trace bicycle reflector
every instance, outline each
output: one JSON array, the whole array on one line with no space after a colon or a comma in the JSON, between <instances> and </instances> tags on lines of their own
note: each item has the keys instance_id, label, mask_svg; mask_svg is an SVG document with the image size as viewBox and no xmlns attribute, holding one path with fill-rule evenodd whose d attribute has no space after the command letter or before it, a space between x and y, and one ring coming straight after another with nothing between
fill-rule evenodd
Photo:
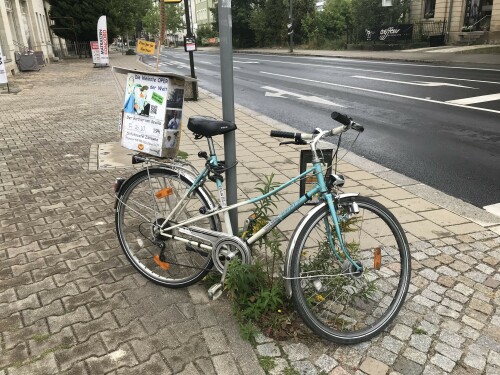
<instances>
[{"instance_id":1,"label":"bicycle reflector","mask_svg":"<svg viewBox=\"0 0 500 375\"><path fill-rule=\"evenodd\" d=\"M125 180L124 178L116 178L114 184L114 191L115 193L119 192L120 189L122 185Z\"/></svg>"},{"instance_id":2,"label":"bicycle reflector","mask_svg":"<svg viewBox=\"0 0 500 375\"><path fill-rule=\"evenodd\" d=\"M374 250L374 269L379 270L380 270L381 264L381 251L380 247L375 247Z\"/></svg>"},{"instance_id":3,"label":"bicycle reflector","mask_svg":"<svg viewBox=\"0 0 500 375\"><path fill-rule=\"evenodd\" d=\"M172 194L173 193L173 189L171 187L167 187L165 188L160 190L155 193L155 195L157 199L161 199L166 197Z\"/></svg>"},{"instance_id":4,"label":"bicycle reflector","mask_svg":"<svg viewBox=\"0 0 500 375\"><path fill-rule=\"evenodd\" d=\"M154 258L155 263L161 268L165 270L169 270L170 266L170 264L166 262L161 261L159 255L155 255Z\"/></svg>"}]
</instances>

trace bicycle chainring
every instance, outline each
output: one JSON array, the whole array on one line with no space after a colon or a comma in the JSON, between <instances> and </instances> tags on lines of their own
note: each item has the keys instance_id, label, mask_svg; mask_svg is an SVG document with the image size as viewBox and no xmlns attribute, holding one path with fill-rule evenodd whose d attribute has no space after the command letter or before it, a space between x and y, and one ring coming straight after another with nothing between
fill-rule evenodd
<instances>
[{"instance_id":1,"label":"bicycle chainring","mask_svg":"<svg viewBox=\"0 0 500 375\"><path fill-rule=\"evenodd\" d=\"M214 263L214 265L218 271L222 273L224 269L224 265L228 255L233 253L235 257L239 258L242 264L251 264L251 253L249 248L245 242L239 238L235 236L230 237L221 237L214 243L212 252L212 256Z\"/></svg>"}]
</instances>

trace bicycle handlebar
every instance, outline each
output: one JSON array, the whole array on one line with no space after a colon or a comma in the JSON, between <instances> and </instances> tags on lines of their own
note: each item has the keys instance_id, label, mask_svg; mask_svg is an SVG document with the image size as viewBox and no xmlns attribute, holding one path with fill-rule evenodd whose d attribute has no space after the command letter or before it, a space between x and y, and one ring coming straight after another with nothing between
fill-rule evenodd
<instances>
[{"instance_id":1,"label":"bicycle handlebar","mask_svg":"<svg viewBox=\"0 0 500 375\"><path fill-rule=\"evenodd\" d=\"M320 134L320 137L325 136L331 136L340 134L350 129L360 132L360 133L364 131L364 127L361 125L356 123L348 116L334 111L331 115L332 119L344 125L336 128L335 128L330 131L326 132L320 132L316 131L313 134L288 132L276 130L272 130L270 134L271 137L287 138L296 140L294 142L299 144L304 143L304 140L311 140Z\"/></svg>"}]
</instances>

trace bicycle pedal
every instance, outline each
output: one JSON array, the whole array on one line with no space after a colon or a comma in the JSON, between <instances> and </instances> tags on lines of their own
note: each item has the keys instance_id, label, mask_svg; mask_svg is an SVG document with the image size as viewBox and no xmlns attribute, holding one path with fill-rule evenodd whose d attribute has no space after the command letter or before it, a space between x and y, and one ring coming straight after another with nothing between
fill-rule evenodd
<instances>
[{"instance_id":1,"label":"bicycle pedal","mask_svg":"<svg viewBox=\"0 0 500 375\"><path fill-rule=\"evenodd\" d=\"M217 283L213 285L208 289L208 295L209 299L213 301L219 298L222 294L223 288L223 284L221 283Z\"/></svg>"}]
</instances>

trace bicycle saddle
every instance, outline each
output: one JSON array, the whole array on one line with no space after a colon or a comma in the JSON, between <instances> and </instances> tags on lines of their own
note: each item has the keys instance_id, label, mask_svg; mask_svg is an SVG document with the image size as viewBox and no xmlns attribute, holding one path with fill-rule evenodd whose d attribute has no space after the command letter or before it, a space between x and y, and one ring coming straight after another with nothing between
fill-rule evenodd
<instances>
[{"instance_id":1,"label":"bicycle saddle","mask_svg":"<svg viewBox=\"0 0 500 375\"><path fill-rule=\"evenodd\" d=\"M189 130L196 134L201 135L206 137L210 137L227 133L236 130L237 128L235 124L231 122L226 121L218 120L214 118L205 116L193 116L189 118L187 126Z\"/></svg>"}]
</instances>

